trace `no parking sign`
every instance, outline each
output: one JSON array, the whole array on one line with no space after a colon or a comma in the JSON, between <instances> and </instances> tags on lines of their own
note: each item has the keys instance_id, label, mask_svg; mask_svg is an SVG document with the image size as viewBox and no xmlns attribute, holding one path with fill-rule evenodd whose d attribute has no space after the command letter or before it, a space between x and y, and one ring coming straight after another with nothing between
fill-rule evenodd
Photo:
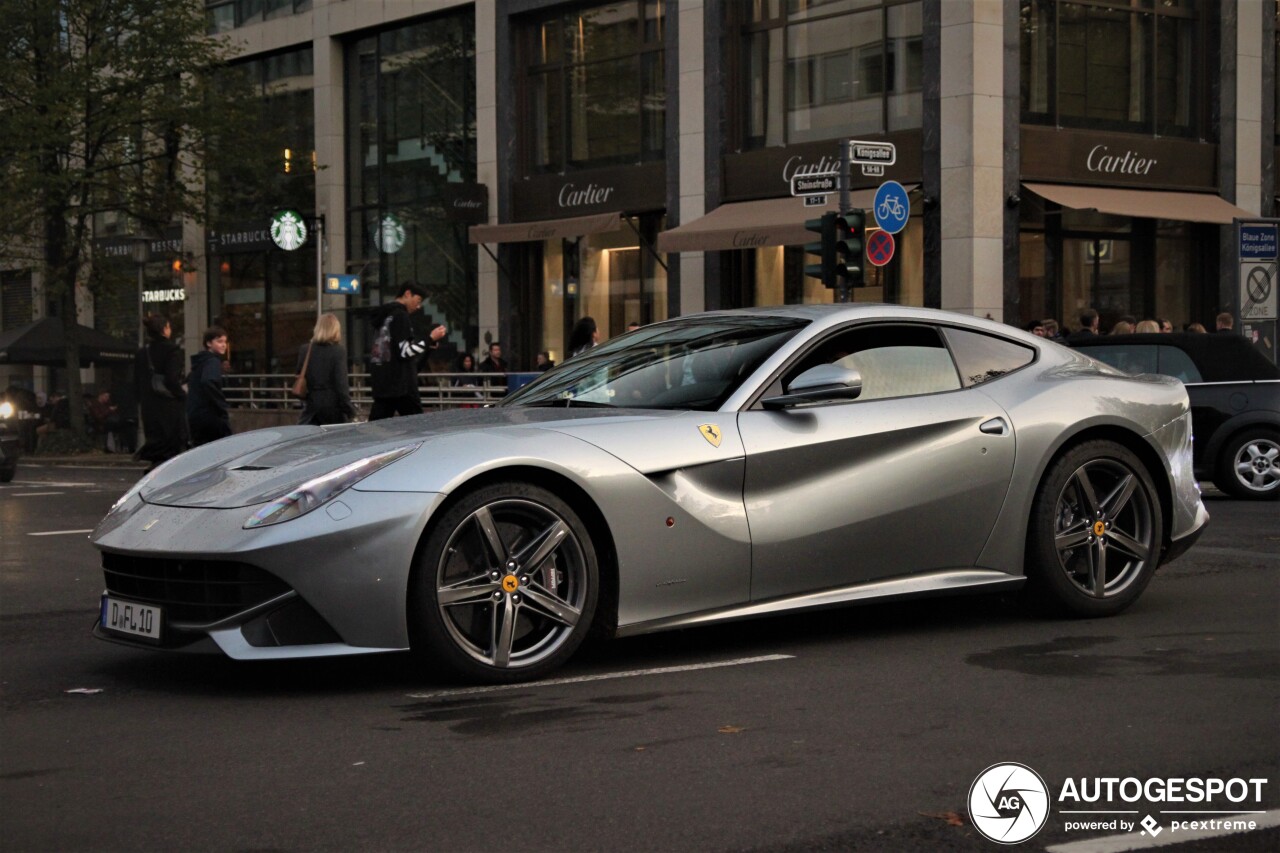
<instances>
[{"instance_id":1,"label":"no parking sign","mask_svg":"<svg viewBox=\"0 0 1280 853\"><path fill-rule=\"evenodd\" d=\"M878 230L870 233L867 238L865 253L867 261L874 266L881 267L888 263L893 257L895 250L895 240L893 235L883 230Z\"/></svg>"}]
</instances>

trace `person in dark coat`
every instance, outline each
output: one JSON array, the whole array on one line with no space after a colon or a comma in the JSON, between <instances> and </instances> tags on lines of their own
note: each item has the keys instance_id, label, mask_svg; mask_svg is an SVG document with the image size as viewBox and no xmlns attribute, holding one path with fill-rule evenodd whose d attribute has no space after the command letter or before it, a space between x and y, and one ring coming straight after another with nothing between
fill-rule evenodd
<instances>
[{"instance_id":1,"label":"person in dark coat","mask_svg":"<svg viewBox=\"0 0 1280 853\"><path fill-rule=\"evenodd\" d=\"M228 339L224 329L214 326L206 330L202 337L204 349L191 357L191 372L189 377L186 410L193 445L198 446L232 435L229 419L229 407L223 391L223 362L228 349Z\"/></svg>"},{"instance_id":2,"label":"person in dark coat","mask_svg":"<svg viewBox=\"0 0 1280 853\"><path fill-rule=\"evenodd\" d=\"M181 350L170 341L172 331L168 319L162 315L149 315L144 322L148 342L138 353L135 360L135 388L141 406L143 426L146 441L137 453L137 458L151 463L149 470L184 451L187 444L185 405L186 392L182 384L183 359ZM152 374L160 376L165 394L153 389Z\"/></svg>"},{"instance_id":3,"label":"person in dark coat","mask_svg":"<svg viewBox=\"0 0 1280 853\"><path fill-rule=\"evenodd\" d=\"M318 425L348 423L355 417L355 409L350 397L346 351L341 342L341 325L335 313L324 313L316 322L311 341L299 348L298 363L300 368L305 362L307 391L299 424Z\"/></svg>"},{"instance_id":4,"label":"person in dark coat","mask_svg":"<svg viewBox=\"0 0 1280 853\"><path fill-rule=\"evenodd\" d=\"M567 347L570 359L596 346L599 340L599 334L596 322L591 316L585 316L578 320L571 332Z\"/></svg>"},{"instance_id":5,"label":"person in dark coat","mask_svg":"<svg viewBox=\"0 0 1280 853\"><path fill-rule=\"evenodd\" d=\"M374 340L370 366L370 383L373 402L369 417L370 422L394 416L419 414L423 411L417 382L418 362L427 349L435 346L448 330L442 325L437 325L425 339L415 335L409 315L421 309L427 291L417 284L407 283L401 287L396 300L382 306L373 314Z\"/></svg>"}]
</instances>

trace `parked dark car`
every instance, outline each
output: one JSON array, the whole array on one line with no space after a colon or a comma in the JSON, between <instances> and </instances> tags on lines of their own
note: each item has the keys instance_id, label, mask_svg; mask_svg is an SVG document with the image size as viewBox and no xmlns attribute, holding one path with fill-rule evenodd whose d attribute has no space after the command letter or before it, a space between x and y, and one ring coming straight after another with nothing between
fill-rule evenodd
<instances>
[{"instance_id":1,"label":"parked dark car","mask_svg":"<svg viewBox=\"0 0 1280 853\"><path fill-rule=\"evenodd\" d=\"M1280 497L1280 370L1240 335L1180 333L1176 334L1133 334L1096 337L1076 344L1084 353L1129 373L1158 373L1178 378L1184 382L1192 405L1194 467L1197 478L1211 480L1223 491L1240 498L1273 499Z\"/></svg>"},{"instance_id":2,"label":"parked dark car","mask_svg":"<svg viewBox=\"0 0 1280 853\"><path fill-rule=\"evenodd\" d=\"M6 397L0 397L0 483L7 483L13 480L22 445L18 421L18 408Z\"/></svg>"}]
</instances>

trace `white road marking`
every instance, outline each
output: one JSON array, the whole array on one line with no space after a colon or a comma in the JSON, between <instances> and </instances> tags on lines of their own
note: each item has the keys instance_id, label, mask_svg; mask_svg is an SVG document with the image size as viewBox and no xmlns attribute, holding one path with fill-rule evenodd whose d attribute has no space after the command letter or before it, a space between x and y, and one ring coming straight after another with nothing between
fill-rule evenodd
<instances>
[{"instance_id":1,"label":"white road marking","mask_svg":"<svg viewBox=\"0 0 1280 853\"><path fill-rule=\"evenodd\" d=\"M67 530L57 531L35 532L28 533L29 536L50 536L61 535L84 534L92 533L92 529L83 529L81 530Z\"/></svg>"},{"instance_id":2,"label":"white road marking","mask_svg":"<svg viewBox=\"0 0 1280 853\"><path fill-rule=\"evenodd\" d=\"M1280 826L1280 811L1259 813L1253 812L1242 814L1235 813L1230 817L1218 818L1224 821L1238 820L1253 821L1256 825L1256 830L1190 830L1175 832L1166 827L1158 836L1136 832L1070 842L1046 847L1047 853L1121 853L1196 842L1231 835L1239 835L1254 831Z\"/></svg>"},{"instance_id":3,"label":"white road marking","mask_svg":"<svg viewBox=\"0 0 1280 853\"><path fill-rule=\"evenodd\" d=\"M607 673L585 676L569 677L524 683L496 685L472 688L464 688L427 693L408 694L408 698L419 699L431 699L482 694L519 689L528 689L569 684L575 684L615 679L675 673L792 659L795 655L786 655L778 654L716 662Z\"/></svg>"},{"instance_id":4,"label":"white road marking","mask_svg":"<svg viewBox=\"0 0 1280 853\"><path fill-rule=\"evenodd\" d=\"M90 487L95 486L99 484L89 482L55 481L36 481L14 480L9 487L14 487L19 486L55 488L67 488Z\"/></svg>"},{"instance_id":5,"label":"white road marking","mask_svg":"<svg viewBox=\"0 0 1280 853\"><path fill-rule=\"evenodd\" d=\"M66 493L62 491L51 491L49 492L16 492L11 495L14 497L27 497L44 496L61 495Z\"/></svg>"}]
</instances>

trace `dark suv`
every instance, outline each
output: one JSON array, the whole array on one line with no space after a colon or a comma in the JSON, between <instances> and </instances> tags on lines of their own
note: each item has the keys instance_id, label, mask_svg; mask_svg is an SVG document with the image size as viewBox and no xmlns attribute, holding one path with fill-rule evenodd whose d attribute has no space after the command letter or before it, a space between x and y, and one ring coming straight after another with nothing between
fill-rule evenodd
<instances>
[{"instance_id":1,"label":"dark suv","mask_svg":"<svg viewBox=\"0 0 1280 853\"><path fill-rule=\"evenodd\" d=\"M1193 452L1196 477L1211 480L1223 491L1241 498L1272 499L1280 498L1280 369L1255 349L1244 337L1229 333L1206 334L1180 333L1101 336L1074 343L1083 353L1129 373L1158 373L1176 377L1185 383L1191 403L1194 435Z\"/></svg>"}]
</instances>

